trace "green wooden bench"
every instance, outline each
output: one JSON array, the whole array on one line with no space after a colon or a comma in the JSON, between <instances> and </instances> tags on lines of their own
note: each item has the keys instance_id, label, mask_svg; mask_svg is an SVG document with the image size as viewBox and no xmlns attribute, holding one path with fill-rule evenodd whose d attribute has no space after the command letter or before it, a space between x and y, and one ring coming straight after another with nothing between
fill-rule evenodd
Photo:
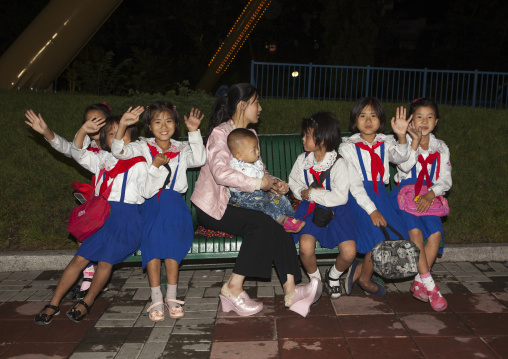
<instances>
[{"instance_id":1,"label":"green wooden bench","mask_svg":"<svg viewBox=\"0 0 508 359\"><path fill-rule=\"evenodd\" d=\"M270 174L287 181L293 165L299 154L303 152L302 139L300 134L275 134L273 135L259 135L259 139L261 156ZM238 236L232 238L222 237L213 237L207 238L200 235L195 235L192 246L183 263L192 262L196 263L195 259L200 262L214 260L225 260L237 257L242 242L242 238ZM187 171L188 183L188 190L184 197L191 211L194 227L195 230L198 225L196 217L196 211L190 200L196 182L199 175L199 169L195 169ZM317 242L316 249L316 255L333 255L338 253L338 247L332 250L321 247ZM141 253L139 250L136 254L125 260L125 262L141 262ZM396 170L393 166L390 171L392 180ZM202 267L213 267L217 265L210 263L207 265L202 265ZM394 186L393 179L387 189L389 190ZM343 136L349 136L351 133L343 133Z\"/></svg>"}]
</instances>

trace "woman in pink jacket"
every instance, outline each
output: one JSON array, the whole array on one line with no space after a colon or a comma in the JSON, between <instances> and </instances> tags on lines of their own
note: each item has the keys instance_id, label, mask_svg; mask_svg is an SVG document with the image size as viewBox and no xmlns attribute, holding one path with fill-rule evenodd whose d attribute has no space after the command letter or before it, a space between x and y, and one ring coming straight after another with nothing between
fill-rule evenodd
<instances>
[{"instance_id":1,"label":"woman in pink jacket","mask_svg":"<svg viewBox=\"0 0 508 359\"><path fill-rule=\"evenodd\" d=\"M288 184L267 174L261 179L249 177L231 168L230 163L232 156L227 145L228 134L235 128L245 128L250 124L257 123L262 109L259 103L259 97L255 88L246 82L231 86L228 92L227 99L223 96L218 98L213 107L206 140L207 162L201 169L191 200L196 208L198 222L206 228L225 232L243 237L243 241L231 276L222 288L220 296L223 311L228 312L232 310L243 317L259 313L263 308L262 303L252 300L242 288L246 276L251 277L270 278L272 265L274 264L284 289L286 307L304 317L308 314L310 306L317 299L319 281L313 278L308 285L296 287L294 283L301 280L300 266L295 246L290 233L285 232L284 228L267 215L261 212L228 205L229 195L228 187L234 187L241 191L250 192L257 190L273 191L282 194L288 193Z\"/></svg>"}]
</instances>

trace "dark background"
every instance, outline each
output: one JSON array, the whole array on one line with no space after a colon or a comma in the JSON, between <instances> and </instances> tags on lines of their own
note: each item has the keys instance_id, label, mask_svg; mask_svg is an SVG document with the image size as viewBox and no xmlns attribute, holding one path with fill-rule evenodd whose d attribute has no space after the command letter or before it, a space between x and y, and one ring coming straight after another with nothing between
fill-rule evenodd
<instances>
[{"instance_id":1,"label":"dark background","mask_svg":"<svg viewBox=\"0 0 508 359\"><path fill-rule=\"evenodd\" d=\"M250 60L256 61L392 67L508 72L508 6L505 0L479 1L475 0L427 1L401 0L386 1L366 0L274 0L232 64L216 85L250 81ZM126 94L130 90L145 92L163 92L183 86L194 87L206 70L207 64L247 2L246 0L144 0L124 0L115 12L57 80L57 91L71 90L98 93ZM14 2L0 2L0 53L1 55L50 0L19 0Z\"/></svg>"}]
</instances>

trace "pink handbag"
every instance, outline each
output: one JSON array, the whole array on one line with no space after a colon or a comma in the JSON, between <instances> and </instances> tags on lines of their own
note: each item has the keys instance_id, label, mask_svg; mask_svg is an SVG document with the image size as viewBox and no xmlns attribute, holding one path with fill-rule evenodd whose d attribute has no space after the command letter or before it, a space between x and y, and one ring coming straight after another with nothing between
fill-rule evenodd
<instances>
[{"instance_id":1,"label":"pink handbag","mask_svg":"<svg viewBox=\"0 0 508 359\"><path fill-rule=\"evenodd\" d=\"M417 197L415 194L415 184L403 186L399 191L397 198L398 204L400 209L409 213L416 216L428 216L432 215L441 217L449 214L450 210L447 200L442 196L436 196L428 210L426 212L420 213L417 210L417 200L419 196L422 196L428 193L428 189L426 185L422 185L422 187Z\"/></svg>"}]
</instances>

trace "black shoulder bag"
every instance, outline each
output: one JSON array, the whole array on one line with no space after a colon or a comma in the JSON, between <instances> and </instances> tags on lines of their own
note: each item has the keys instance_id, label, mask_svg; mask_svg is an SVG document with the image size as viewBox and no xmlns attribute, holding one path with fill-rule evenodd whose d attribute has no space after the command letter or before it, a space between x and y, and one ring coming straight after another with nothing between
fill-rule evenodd
<instances>
[{"instance_id":1,"label":"black shoulder bag","mask_svg":"<svg viewBox=\"0 0 508 359\"><path fill-rule=\"evenodd\" d=\"M332 209L328 207L320 206L316 205L313 212L313 217L312 222L319 227L326 227L334 217L334 213ZM330 172L335 163L341 156L337 154L337 157L332 165L325 171L320 173L319 180L316 182L315 180L309 187L316 188L320 188Z\"/></svg>"}]
</instances>

